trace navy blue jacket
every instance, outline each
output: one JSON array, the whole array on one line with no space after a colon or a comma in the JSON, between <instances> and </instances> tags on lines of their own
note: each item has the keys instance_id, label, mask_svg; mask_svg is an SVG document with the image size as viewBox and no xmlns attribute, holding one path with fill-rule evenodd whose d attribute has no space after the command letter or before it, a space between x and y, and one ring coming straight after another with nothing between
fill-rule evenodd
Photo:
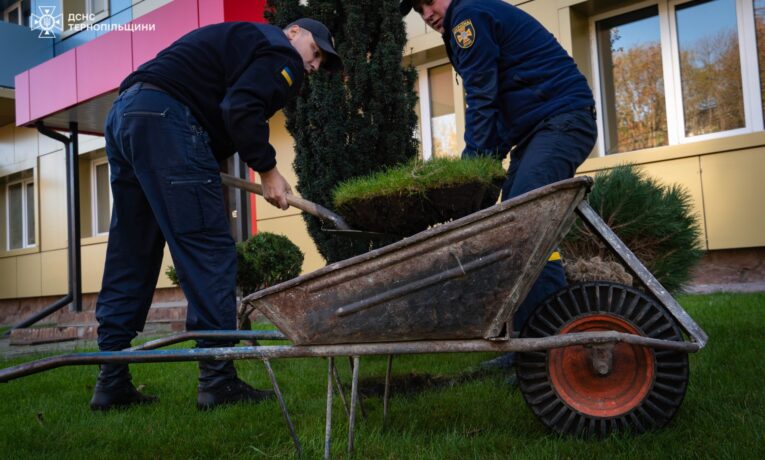
<instances>
[{"instance_id":1,"label":"navy blue jacket","mask_svg":"<svg viewBox=\"0 0 765 460\"><path fill-rule=\"evenodd\" d=\"M121 83L120 92L140 81L156 85L190 108L195 117L210 136L210 144L217 159L222 160L238 151L242 160L255 170L261 172L270 170L276 165L275 151L268 141L269 135L268 119L298 93L304 77L303 60L282 31L277 27L247 22L229 22L203 27L186 34L160 53L152 60L142 65Z\"/></svg>"},{"instance_id":2,"label":"navy blue jacket","mask_svg":"<svg viewBox=\"0 0 765 460\"><path fill-rule=\"evenodd\" d=\"M584 76L579 72L574 61L551 34L535 19L521 10L500 0L453 0L445 15L443 39L452 64L463 79L467 100L465 141L467 149L477 151L491 151L504 155L511 145L515 145L540 122L548 116L594 106L592 93Z\"/></svg>"}]
</instances>

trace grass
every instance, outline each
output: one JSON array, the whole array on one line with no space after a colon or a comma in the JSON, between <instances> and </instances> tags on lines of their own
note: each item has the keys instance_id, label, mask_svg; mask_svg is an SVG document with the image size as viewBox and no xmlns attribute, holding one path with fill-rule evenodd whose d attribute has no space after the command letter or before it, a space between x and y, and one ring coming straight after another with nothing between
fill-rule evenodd
<instances>
[{"instance_id":1,"label":"grass","mask_svg":"<svg viewBox=\"0 0 765 460\"><path fill-rule=\"evenodd\" d=\"M691 379L687 396L674 421L666 429L638 436L620 435L601 440L563 438L546 432L524 404L520 393L504 383L504 377L498 373L457 385L406 396L393 396L388 427L382 427L382 404L379 398L366 399L368 418L357 425L357 458L384 459L492 459L609 458L626 459L765 458L765 392L762 388L765 377L765 294L719 294L703 296L680 296L679 301L711 337L707 348L691 356ZM136 459L176 458L191 459L224 458L295 458L291 442L276 402L235 406L202 413L194 409L196 367L193 363L133 365L134 382L147 385L145 391L161 396L160 404L104 414L91 413L87 406L96 374L96 366L62 368L0 385L0 458L38 458L75 459L85 458ZM283 359L272 363L308 459L321 458L323 447L326 363L320 359ZM401 356L394 361L394 374L423 373L455 377L493 355L487 354ZM335 406L333 458L345 458L347 420L339 404ZM260 387L268 387L266 375L259 362L238 361L241 376ZM383 378L386 359L366 357L361 360L361 377ZM22 361L3 361L2 368ZM348 375L344 359L340 370Z\"/></svg>"},{"instance_id":2,"label":"grass","mask_svg":"<svg viewBox=\"0 0 765 460\"><path fill-rule=\"evenodd\" d=\"M356 200L379 196L393 195L404 196L420 194L429 189L467 182L493 183L495 179L504 177L504 171L499 161L486 157L465 160L444 158L436 159L426 162L416 161L367 176L353 179L340 183L333 193L335 207L339 207L352 200Z\"/></svg>"}]
</instances>

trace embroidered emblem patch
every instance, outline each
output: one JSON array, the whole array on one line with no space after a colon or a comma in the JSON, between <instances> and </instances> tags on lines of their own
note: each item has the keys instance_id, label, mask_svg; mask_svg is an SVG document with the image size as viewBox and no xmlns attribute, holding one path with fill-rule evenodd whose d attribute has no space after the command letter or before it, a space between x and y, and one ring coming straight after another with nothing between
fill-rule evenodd
<instances>
[{"instance_id":1,"label":"embroidered emblem patch","mask_svg":"<svg viewBox=\"0 0 765 460\"><path fill-rule=\"evenodd\" d=\"M469 48L474 44L475 40L475 30L471 20L468 19L455 26L452 31L456 41L457 45L461 48L465 49Z\"/></svg>"},{"instance_id":2,"label":"embroidered emblem patch","mask_svg":"<svg viewBox=\"0 0 765 460\"><path fill-rule=\"evenodd\" d=\"M287 83L290 88L293 84L293 76L292 71L288 68L290 67L285 67L281 72L281 74Z\"/></svg>"}]
</instances>

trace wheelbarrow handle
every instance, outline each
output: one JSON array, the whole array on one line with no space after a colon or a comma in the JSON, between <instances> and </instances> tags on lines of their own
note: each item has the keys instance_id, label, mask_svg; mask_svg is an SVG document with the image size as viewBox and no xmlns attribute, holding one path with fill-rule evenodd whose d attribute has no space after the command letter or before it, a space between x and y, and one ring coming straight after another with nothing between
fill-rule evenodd
<instances>
[{"instance_id":1,"label":"wheelbarrow handle","mask_svg":"<svg viewBox=\"0 0 765 460\"><path fill-rule=\"evenodd\" d=\"M301 210L324 221L328 221L338 230L351 230L342 217L320 205L291 194L286 194L286 200L289 205ZM225 185L237 188L263 196L263 190L261 184L250 182L230 175L225 173L221 173L222 183Z\"/></svg>"}]
</instances>

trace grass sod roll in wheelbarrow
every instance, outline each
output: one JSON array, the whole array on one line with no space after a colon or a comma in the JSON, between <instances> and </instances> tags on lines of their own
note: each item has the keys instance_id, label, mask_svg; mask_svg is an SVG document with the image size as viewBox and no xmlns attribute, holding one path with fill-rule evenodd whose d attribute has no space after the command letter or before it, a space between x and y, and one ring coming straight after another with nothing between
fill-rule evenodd
<instances>
[{"instance_id":1,"label":"grass sod roll in wheelbarrow","mask_svg":"<svg viewBox=\"0 0 765 460\"><path fill-rule=\"evenodd\" d=\"M504 176L504 171L499 160L484 157L471 159L437 159L425 162L417 161L396 167L364 177L352 179L341 184L334 191L334 206L352 227L362 230L405 236L410 236L437 224L454 220L495 204L499 197Z\"/></svg>"}]
</instances>

